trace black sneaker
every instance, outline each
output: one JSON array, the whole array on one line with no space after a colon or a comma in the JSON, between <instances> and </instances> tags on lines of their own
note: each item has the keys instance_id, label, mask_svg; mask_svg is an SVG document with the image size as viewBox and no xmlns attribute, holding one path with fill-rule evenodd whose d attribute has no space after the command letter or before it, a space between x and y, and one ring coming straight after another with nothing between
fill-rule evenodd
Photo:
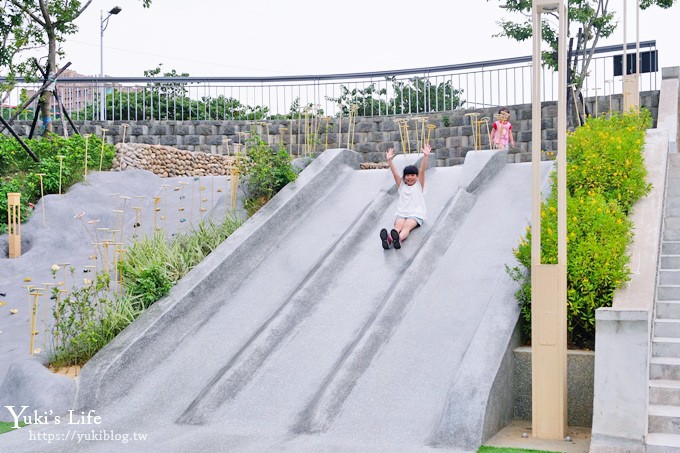
<instances>
[{"instance_id":1,"label":"black sneaker","mask_svg":"<svg viewBox=\"0 0 680 453\"><path fill-rule=\"evenodd\" d=\"M400 249L401 247L399 236L399 233L394 229L392 229L390 233L391 237L393 241L393 245L395 249Z\"/></svg>"},{"instance_id":2,"label":"black sneaker","mask_svg":"<svg viewBox=\"0 0 680 453\"><path fill-rule=\"evenodd\" d=\"M382 246L385 250L389 249L390 245L388 239L388 233L387 231L384 227L380 232L380 238L382 242Z\"/></svg>"}]
</instances>

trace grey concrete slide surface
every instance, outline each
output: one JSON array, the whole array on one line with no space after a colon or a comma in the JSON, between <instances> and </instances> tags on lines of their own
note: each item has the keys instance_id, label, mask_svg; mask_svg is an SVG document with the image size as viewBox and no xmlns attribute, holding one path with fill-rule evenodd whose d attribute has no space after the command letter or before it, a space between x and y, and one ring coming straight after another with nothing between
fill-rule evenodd
<instances>
[{"instance_id":1,"label":"grey concrete slide surface","mask_svg":"<svg viewBox=\"0 0 680 453\"><path fill-rule=\"evenodd\" d=\"M516 340L517 306L513 294L516 289L504 266L516 264L512 251L528 225L531 206L531 164L506 165L504 152L470 152L463 166L428 169L426 176L427 223L412 233L400 250L382 250L378 230L392 226L397 199L395 183L388 170L358 170L358 156L349 150L328 150L189 274L179 284L88 363L78 379L73 409L76 414L95 410L102 424L74 425L67 423L26 427L0 437L0 451L314 451L473 451L512 418L512 393L508 354ZM396 156L397 166L416 163L420 155ZM50 442L36 440L36 432L65 439ZM541 163L544 185L552 163ZM133 434L146 434L146 440L132 439Z\"/></svg>"}]
</instances>

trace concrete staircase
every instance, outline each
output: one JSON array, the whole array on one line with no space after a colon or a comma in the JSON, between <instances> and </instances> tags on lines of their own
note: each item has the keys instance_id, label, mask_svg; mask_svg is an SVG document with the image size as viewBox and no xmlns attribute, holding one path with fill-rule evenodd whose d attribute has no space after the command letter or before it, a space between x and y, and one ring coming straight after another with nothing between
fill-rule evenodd
<instances>
[{"instance_id":1,"label":"concrete staircase","mask_svg":"<svg viewBox=\"0 0 680 453\"><path fill-rule=\"evenodd\" d=\"M649 397L647 439L647 452L660 453L680 452L680 154L669 154L664 213L664 223L658 277L657 297L653 323L652 354L650 361Z\"/></svg>"}]
</instances>

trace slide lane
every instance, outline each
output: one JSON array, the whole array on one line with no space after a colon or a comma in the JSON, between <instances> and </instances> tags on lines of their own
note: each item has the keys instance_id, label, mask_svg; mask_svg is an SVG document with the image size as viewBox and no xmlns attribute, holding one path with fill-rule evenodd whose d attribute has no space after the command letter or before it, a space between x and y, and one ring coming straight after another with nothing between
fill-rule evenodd
<instances>
[{"instance_id":1,"label":"slide lane","mask_svg":"<svg viewBox=\"0 0 680 453\"><path fill-rule=\"evenodd\" d=\"M426 231L409 239L401 250L382 250L378 236L379 228L392 224L397 200L395 194L383 194L354 221L351 229L338 243L321 266L310 274L285 305L253 338L210 384L179 419L179 423L198 423L234 420L239 424L250 423L256 426L266 422L269 428L287 429L305 398L319 386L322 376L357 334L381 303L393 284L405 272L427 235ZM448 180L432 198L430 213L434 217L458 189L458 181L456 177L460 169L438 174ZM356 172L345 187L361 188L374 183L362 172ZM324 231L332 215L323 216L323 224L315 224L315 231ZM340 207L327 204L324 209L336 212Z\"/></svg>"}]
</instances>

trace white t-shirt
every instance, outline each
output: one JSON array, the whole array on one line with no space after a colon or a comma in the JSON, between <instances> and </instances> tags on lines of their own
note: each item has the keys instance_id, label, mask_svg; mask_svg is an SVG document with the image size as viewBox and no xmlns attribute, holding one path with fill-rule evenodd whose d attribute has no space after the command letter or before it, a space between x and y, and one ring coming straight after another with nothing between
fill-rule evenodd
<instances>
[{"instance_id":1,"label":"white t-shirt","mask_svg":"<svg viewBox=\"0 0 680 453\"><path fill-rule=\"evenodd\" d=\"M405 218L412 217L416 217L424 221L427 213L425 200L422 186L419 180L417 180L411 187L402 181L398 190L399 198L396 216Z\"/></svg>"}]
</instances>

